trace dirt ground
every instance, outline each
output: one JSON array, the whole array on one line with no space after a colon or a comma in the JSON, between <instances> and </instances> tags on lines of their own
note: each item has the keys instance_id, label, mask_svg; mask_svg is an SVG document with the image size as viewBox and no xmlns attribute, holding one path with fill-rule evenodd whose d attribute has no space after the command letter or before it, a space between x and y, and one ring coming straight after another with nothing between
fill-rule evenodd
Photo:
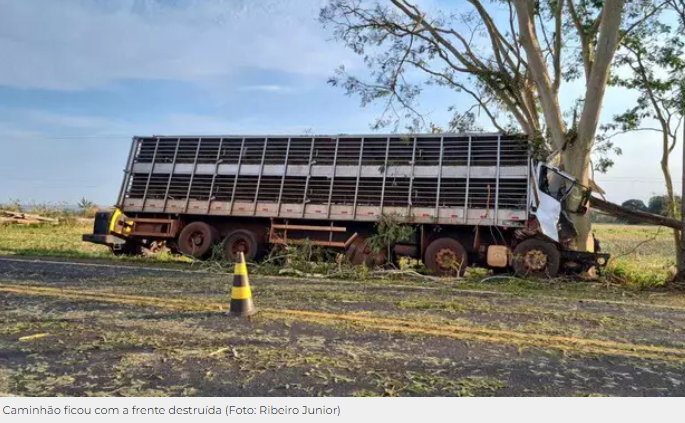
<instances>
[{"instance_id":1,"label":"dirt ground","mask_svg":"<svg viewBox=\"0 0 685 423\"><path fill-rule=\"evenodd\" d=\"M95 264L45 263L13 258L0 260L0 394L34 396L72 395L77 396L404 396L557 396L562 395L685 396L685 294L628 293L596 284L577 283L555 284L500 280L482 284L422 281L340 281L251 277L258 314L246 320L227 316L231 275Z\"/></svg>"}]
</instances>

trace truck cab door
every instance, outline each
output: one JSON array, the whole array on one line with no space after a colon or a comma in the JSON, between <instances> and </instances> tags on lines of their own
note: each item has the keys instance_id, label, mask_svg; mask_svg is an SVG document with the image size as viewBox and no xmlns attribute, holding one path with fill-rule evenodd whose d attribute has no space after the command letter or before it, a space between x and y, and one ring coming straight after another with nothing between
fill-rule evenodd
<instances>
[{"instance_id":1,"label":"truck cab door","mask_svg":"<svg viewBox=\"0 0 685 423\"><path fill-rule=\"evenodd\" d=\"M538 191L538 203L536 213L537 219L540 225L541 232L548 237L556 242L559 242L558 225L561 212L561 203L551 196L543 192Z\"/></svg>"},{"instance_id":2,"label":"truck cab door","mask_svg":"<svg viewBox=\"0 0 685 423\"><path fill-rule=\"evenodd\" d=\"M554 241L559 243L559 238L558 225L562 209L562 205L559 199L563 197L565 190L564 178L557 172L553 169L543 164L538 164L536 174L534 178L535 199L537 200L536 216L542 233Z\"/></svg>"}]
</instances>

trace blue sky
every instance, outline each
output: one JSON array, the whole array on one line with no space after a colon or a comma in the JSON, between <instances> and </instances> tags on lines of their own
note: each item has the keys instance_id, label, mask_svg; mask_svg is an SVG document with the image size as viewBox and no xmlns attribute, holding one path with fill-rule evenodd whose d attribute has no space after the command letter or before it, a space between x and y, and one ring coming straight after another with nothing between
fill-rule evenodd
<instances>
[{"instance_id":1,"label":"blue sky","mask_svg":"<svg viewBox=\"0 0 685 423\"><path fill-rule=\"evenodd\" d=\"M324 2L317 0L20 0L0 0L0 165L0 203L14 197L26 202L76 202L83 196L104 205L114 202L132 135L180 133L196 134L267 133L369 133L369 125L378 114L378 107L360 108L358 99L345 96L343 91L325 83L341 63L352 71L363 69L360 61L340 45L317 22L318 10ZM635 197L644 198L662 190L658 140L651 134L635 134L618 140L625 153L608 175L596 178L614 201ZM431 89L422 99L422 108L436 123L446 123L448 106L459 99L452 93ZM606 118L626 104L625 94L610 92L604 114ZM566 100L571 102L580 86L566 87ZM678 159L673 164L674 176L681 173Z\"/></svg>"}]
</instances>

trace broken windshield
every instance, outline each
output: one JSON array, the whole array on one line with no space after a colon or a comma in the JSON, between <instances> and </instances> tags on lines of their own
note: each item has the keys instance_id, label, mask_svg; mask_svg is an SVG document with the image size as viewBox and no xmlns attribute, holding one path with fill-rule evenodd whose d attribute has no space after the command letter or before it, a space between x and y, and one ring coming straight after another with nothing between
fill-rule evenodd
<instances>
[{"instance_id":1,"label":"broken windshield","mask_svg":"<svg viewBox=\"0 0 685 423\"><path fill-rule=\"evenodd\" d=\"M563 176L555 169L546 166L542 166L540 172L540 181L539 185L542 192L560 201L564 198L571 185L572 187L572 182ZM570 185L566 183L570 181Z\"/></svg>"},{"instance_id":2,"label":"broken windshield","mask_svg":"<svg viewBox=\"0 0 685 423\"><path fill-rule=\"evenodd\" d=\"M568 211L575 212L581 209L585 200L585 195L587 188L580 184L574 179L563 174L556 169L542 165L540 169L540 173L539 186L541 191L559 201L564 209Z\"/></svg>"}]
</instances>

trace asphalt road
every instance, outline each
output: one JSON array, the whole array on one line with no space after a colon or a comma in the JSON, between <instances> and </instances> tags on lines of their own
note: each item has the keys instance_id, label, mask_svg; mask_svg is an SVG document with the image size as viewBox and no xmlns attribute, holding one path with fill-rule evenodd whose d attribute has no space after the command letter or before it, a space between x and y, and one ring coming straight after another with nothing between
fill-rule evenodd
<instances>
[{"instance_id":1,"label":"asphalt road","mask_svg":"<svg viewBox=\"0 0 685 423\"><path fill-rule=\"evenodd\" d=\"M441 282L343 281L251 277L258 313L251 320L227 318L231 275L128 265L0 258L0 393L19 395L272 395L285 396L342 395L648 395L652 396L685 395L685 305L672 296L639 296L632 298L590 287L520 287L505 285L474 287Z\"/></svg>"}]
</instances>

